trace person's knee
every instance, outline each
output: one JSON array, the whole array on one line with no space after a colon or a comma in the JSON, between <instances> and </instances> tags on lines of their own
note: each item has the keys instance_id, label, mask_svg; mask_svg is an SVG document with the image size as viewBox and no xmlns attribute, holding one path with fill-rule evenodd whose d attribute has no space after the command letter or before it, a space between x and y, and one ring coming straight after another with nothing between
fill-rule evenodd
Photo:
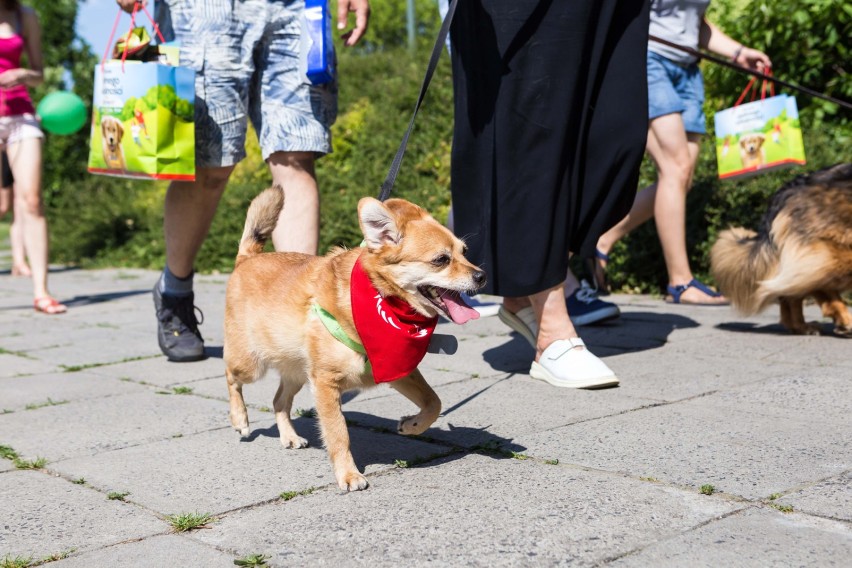
<instances>
[{"instance_id":1,"label":"person's knee","mask_svg":"<svg viewBox=\"0 0 852 568\"><path fill-rule=\"evenodd\" d=\"M20 203L23 207L23 213L27 215L39 217L43 215L43 202L38 192L29 192L20 197Z\"/></svg>"},{"instance_id":2,"label":"person's knee","mask_svg":"<svg viewBox=\"0 0 852 568\"><path fill-rule=\"evenodd\" d=\"M196 183L201 185L203 190L214 192L223 192L234 169L233 165L231 167L213 168L199 170Z\"/></svg>"},{"instance_id":3,"label":"person's knee","mask_svg":"<svg viewBox=\"0 0 852 568\"><path fill-rule=\"evenodd\" d=\"M692 175L693 165L688 155L681 157L674 157L658 165L661 178L668 178L676 181L683 186L689 185Z\"/></svg>"}]
</instances>

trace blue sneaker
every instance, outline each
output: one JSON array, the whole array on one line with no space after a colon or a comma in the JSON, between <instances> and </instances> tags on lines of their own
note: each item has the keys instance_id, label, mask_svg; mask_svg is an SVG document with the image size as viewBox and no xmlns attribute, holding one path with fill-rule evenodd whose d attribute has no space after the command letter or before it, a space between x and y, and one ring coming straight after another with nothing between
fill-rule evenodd
<instances>
[{"instance_id":1,"label":"blue sneaker","mask_svg":"<svg viewBox=\"0 0 852 568\"><path fill-rule=\"evenodd\" d=\"M616 304L599 299L597 290L589 286L587 280L582 280L579 288L566 299L566 305L573 324L577 326L590 325L620 317L620 310Z\"/></svg>"}]
</instances>

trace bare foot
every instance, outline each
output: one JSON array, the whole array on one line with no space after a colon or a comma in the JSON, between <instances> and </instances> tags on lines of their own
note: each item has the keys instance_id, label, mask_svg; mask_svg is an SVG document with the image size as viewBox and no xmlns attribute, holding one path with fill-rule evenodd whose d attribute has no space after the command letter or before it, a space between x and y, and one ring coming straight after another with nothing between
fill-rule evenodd
<instances>
[{"instance_id":1,"label":"bare foot","mask_svg":"<svg viewBox=\"0 0 852 568\"><path fill-rule=\"evenodd\" d=\"M11 276L31 277L32 273L30 267L26 263L19 265L13 265L11 269Z\"/></svg>"}]
</instances>

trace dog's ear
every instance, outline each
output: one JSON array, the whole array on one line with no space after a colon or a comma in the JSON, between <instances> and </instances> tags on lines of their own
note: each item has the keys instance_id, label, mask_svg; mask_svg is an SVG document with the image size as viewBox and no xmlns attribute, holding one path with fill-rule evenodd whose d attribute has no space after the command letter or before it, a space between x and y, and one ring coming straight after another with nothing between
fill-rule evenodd
<instances>
[{"instance_id":1,"label":"dog's ear","mask_svg":"<svg viewBox=\"0 0 852 568\"><path fill-rule=\"evenodd\" d=\"M756 133L758 134L754 134L754 135L758 142L758 147L762 146L762 145L765 141L765 135L761 133Z\"/></svg>"},{"instance_id":2,"label":"dog's ear","mask_svg":"<svg viewBox=\"0 0 852 568\"><path fill-rule=\"evenodd\" d=\"M122 121L116 120L117 136L118 140L120 141L123 139L124 129Z\"/></svg>"},{"instance_id":3,"label":"dog's ear","mask_svg":"<svg viewBox=\"0 0 852 568\"><path fill-rule=\"evenodd\" d=\"M368 249L372 250L380 248L386 244L398 244L401 237L397 224L392 213L380 201L366 196L359 201L358 206L359 223Z\"/></svg>"}]
</instances>

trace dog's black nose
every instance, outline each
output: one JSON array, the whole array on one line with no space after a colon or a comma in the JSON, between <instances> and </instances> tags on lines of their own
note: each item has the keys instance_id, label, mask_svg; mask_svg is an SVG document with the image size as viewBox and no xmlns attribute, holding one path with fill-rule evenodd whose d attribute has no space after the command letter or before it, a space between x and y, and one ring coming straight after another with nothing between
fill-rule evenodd
<instances>
[{"instance_id":1,"label":"dog's black nose","mask_svg":"<svg viewBox=\"0 0 852 568\"><path fill-rule=\"evenodd\" d=\"M486 281L486 275L484 271L477 271L472 274L472 278L474 282L478 287L482 287Z\"/></svg>"}]
</instances>

